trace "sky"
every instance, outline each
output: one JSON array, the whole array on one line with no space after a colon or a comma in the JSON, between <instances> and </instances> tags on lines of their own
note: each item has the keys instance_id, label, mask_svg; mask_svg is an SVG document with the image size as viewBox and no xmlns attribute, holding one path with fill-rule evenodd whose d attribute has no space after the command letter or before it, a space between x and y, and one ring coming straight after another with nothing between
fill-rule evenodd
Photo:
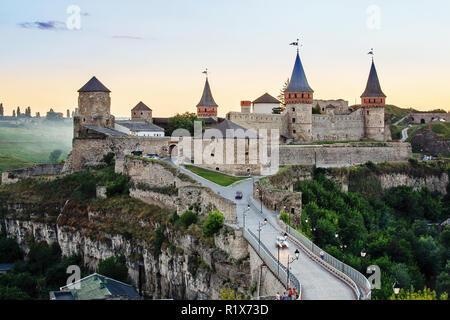
<instances>
[{"instance_id":1,"label":"sky","mask_svg":"<svg viewBox=\"0 0 450 320\"><path fill-rule=\"evenodd\" d=\"M288 45L300 37L300 54L309 84L314 90L315 99L346 99L351 105L358 102L367 82L371 58L367 53L374 47L376 66L383 91L388 96L387 103L424 110L439 108L450 110L450 18L450 0L372 0L322 0L315 1L291 0L131 0L127 1L103 0L2 0L0 6L0 101L9 115L19 105L22 110L31 105L32 112L44 113L52 108L60 112L77 107L77 91L94 75L113 92L111 112L117 117L130 116L131 109L141 100L152 109L154 117L165 117L187 111L194 112L202 94L205 78L203 72L207 67L213 96L219 107L219 116L224 116L227 112L240 110L240 100L254 100L266 92L276 97L292 72L297 48ZM80 13L68 10L72 6L80 9Z\"/></svg>"}]
</instances>

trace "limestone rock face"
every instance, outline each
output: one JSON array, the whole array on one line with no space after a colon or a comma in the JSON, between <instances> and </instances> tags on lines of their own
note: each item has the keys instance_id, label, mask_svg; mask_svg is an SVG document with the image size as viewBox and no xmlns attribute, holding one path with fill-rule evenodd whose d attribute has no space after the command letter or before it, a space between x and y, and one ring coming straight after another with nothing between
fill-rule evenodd
<instances>
[{"instance_id":1,"label":"limestone rock face","mask_svg":"<svg viewBox=\"0 0 450 320\"><path fill-rule=\"evenodd\" d=\"M162 246L160 254L155 254L151 249L151 244L139 239L126 239L121 235L106 234L91 236L88 229L77 230L66 226L14 218L4 219L1 225L10 237L14 237L25 251L29 250L28 241L34 238L36 242L58 243L64 256L69 256L75 254L81 255L85 264L93 270L97 269L99 261L114 256L125 255L132 286L139 288L139 265L143 265L142 288L144 293L154 298L167 298L192 300L201 299L220 299L220 291L226 282L231 284L239 293L249 295L249 289L251 285L248 246L239 231L227 228L228 232L219 234L215 241L217 246L208 245L199 238L189 234L184 234L178 231L165 230L165 234L172 246ZM20 205L9 206L8 211L16 214L26 209Z\"/></svg>"},{"instance_id":2,"label":"limestone rock face","mask_svg":"<svg viewBox=\"0 0 450 320\"><path fill-rule=\"evenodd\" d=\"M446 140L440 139L430 130L426 129L420 129L414 136L411 142L414 152L423 152L430 153L436 155L443 154L441 155L446 155L450 154L450 140Z\"/></svg>"}]
</instances>

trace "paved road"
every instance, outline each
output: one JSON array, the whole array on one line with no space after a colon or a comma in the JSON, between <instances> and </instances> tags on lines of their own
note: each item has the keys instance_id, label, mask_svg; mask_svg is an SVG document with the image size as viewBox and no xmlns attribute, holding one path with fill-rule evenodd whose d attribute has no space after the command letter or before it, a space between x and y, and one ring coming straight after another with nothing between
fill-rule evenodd
<instances>
[{"instance_id":1,"label":"paved road","mask_svg":"<svg viewBox=\"0 0 450 320\"><path fill-rule=\"evenodd\" d=\"M410 124L409 126L402 130L402 139L401 137L400 142L405 142L408 138L408 131L411 126Z\"/></svg>"},{"instance_id":2,"label":"paved road","mask_svg":"<svg viewBox=\"0 0 450 320\"><path fill-rule=\"evenodd\" d=\"M274 257L278 257L278 250L275 245L276 236L284 234L284 230L279 227L277 223L277 213L270 211L263 206L261 211L261 202L253 198L253 179L251 178L236 183L228 187L222 187L191 172L183 167L177 166L179 170L195 179L203 185L210 188L216 193L236 203L237 205L237 224L242 227L244 226L249 229L257 236L259 227L263 222L266 217L269 222L261 228L260 237L262 242L271 252ZM355 300L354 292L345 284L337 278L328 272L321 266L312 260L303 252L299 259L291 264L291 273L295 275L300 282L304 290L303 295L304 300ZM290 248L280 250L280 260L286 267L288 256L292 258L297 247L292 243L290 243ZM244 196L242 200L235 200L236 191L242 191ZM171 160L165 160L171 163L176 166ZM253 204L248 208L249 201ZM297 248L302 251L301 247Z\"/></svg>"}]
</instances>

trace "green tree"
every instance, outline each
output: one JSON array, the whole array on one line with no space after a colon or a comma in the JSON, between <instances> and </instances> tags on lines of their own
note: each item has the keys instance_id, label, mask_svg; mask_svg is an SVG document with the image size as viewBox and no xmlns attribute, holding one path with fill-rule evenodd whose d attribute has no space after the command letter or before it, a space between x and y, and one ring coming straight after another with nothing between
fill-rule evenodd
<instances>
[{"instance_id":1,"label":"green tree","mask_svg":"<svg viewBox=\"0 0 450 320\"><path fill-rule=\"evenodd\" d=\"M0 238L0 263L12 263L22 259L23 255L23 253L19 246L15 240L11 238Z\"/></svg>"},{"instance_id":2,"label":"green tree","mask_svg":"<svg viewBox=\"0 0 450 320\"><path fill-rule=\"evenodd\" d=\"M436 281L436 286L437 292L441 294L445 292L446 294L450 293L450 260L447 260L447 262L444 270L437 276Z\"/></svg>"},{"instance_id":3,"label":"green tree","mask_svg":"<svg viewBox=\"0 0 450 320\"><path fill-rule=\"evenodd\" d=\"M423 291L419 290L420 291L415 291L414 287L412 287L408 290L405 290L401 289L399 294L398 295L392 294L392 295L389 300L444 300L448 300L448 296L447 294L443 294L438 298L436 291L432 290L429 288L425 287Z\"/></svg>"},{"instance_id":4,"label":"green tree","mask_svg":"<svg viewBox=\"0 0 450 320\"><path fill-rule=\"evenodd\" d=\"M0 286L0 300L30 300L30 296L25 292L16 287L6 287Z\"/></svg>"},{"instance_id":5,"label":"green tree","mask_svg":"<svg viewBox=\"0 0 450 320\"><path fill-rule=\"evenodd\" d=\"M312 108L312 114L321 114L321 109L319 104L317 103L315 107Z\"/></svg>"},{"instance_id":6,"label":"green tree","mask_svg":"<svg viewBox=\"0 0 450 320\"><path fill-rule=\"evenodd\" d=\"M202 123L202 132L205 127L205 122L204 120L197 117L197 114L187 112L183 114L178 114L168 119L168 124L167 135L171 136L173 132L177 129L186 129L192 135L190 136L194 136L194 122L197 121L201 121Z\"/></svg>"},{"instance_id":7,"label":"green tree","mask_svg":"<svg viewBox=\"0 0 450 320\"><path fill-rule=\"evenodd\" d=\"M197 214L189 210L187 211L186 211L180 216L179 220L182 226L187 229L189 226L197 222Z\"/></svg>"},{"instance_id":8,"label":"green tree","mask_svg":"<svg viewBox=\"0 0 450 320\"><path fill-rule=\"evenodd\" d=\"M51 163L57 163L62 153L62 150L56 149L57 150L53 150L50 154L49 159Z\"/></svg>"},{"instance_id":9,"label":"green tree","mask_svg":"<svg viewBox=\"0 0 450 320\"><path fill-rule=\"evenodd\" d=\"M204 234L206 237L210 237L214 235L216 233L222 228L224 221L224 217L220 212L216 211L210 213L209 214L204 224L204 229L203 227Z\"/></svg>"},{"instance_id":10,"label":"green tree","mask_svg":"<svg viewBox=\"0 0 450 320\"><path fill-rule=\"evenodd\" d=\"M98 267L98 273L107 277L123 282L127 282L128 278L128 269L127 269L125 257L123 255L118 257L111 257L100 261Z\"/></svg>"}]
</instances>

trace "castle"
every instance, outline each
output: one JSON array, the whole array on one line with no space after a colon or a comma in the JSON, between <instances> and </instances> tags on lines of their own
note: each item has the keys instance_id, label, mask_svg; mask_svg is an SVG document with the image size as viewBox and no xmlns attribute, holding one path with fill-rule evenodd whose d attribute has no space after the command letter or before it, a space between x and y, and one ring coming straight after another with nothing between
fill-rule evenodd
<instances>
[{"instance_id":1,"label":"castle","mask_svg":"<svg viewBox=\"0 0 450 320\"><path fill-rule=\"evenodd\" d=\"M369 76L365 90L361 96L361 105L353 109L348 107L348 103L342 100L327 101L319 100L314 100L314 91L309 84L300 57L298 49L294 67L288 86L284 92L285 110L279 114L272 113L282 103L267 93L253 102L253 113L249 101L241 101L241 112L231 112L226 115L227 119L243 127L255 130L264 128L268 130L279 129L281 142L306 143L318 141L358 141L362 140L385 141L390 140L389 124L385 122L385 112L386 96L382 91L373 58ZM312 114L314 106L319 106L320 114Z\"/></svg>"},{"instance_id":2,"label":"castle","mask_svg":"<svg viewBox=\"0 0 450 320\"><path fill-rule=\"evenodd\" d=\"M201 99L197 106L197 115L206 121L206 130L203 135L202 153L211 159L210 163L202 165L211 169L239 175L261 174L264 166L270 165L252 157L254 145L251 140L261 139L255 132L261 129L267 129L270 142L268 149L279 142L279 165L293 164L325 166L348 166L366 162L405 161L412 156L410 143L387 142L390 138L389 124L385 123L384 113L386 96L382 91L373 59L365 91L361 97L361 106L349 108L347 102L342 100L325 101L321 100L314 100L314 92L308 83L298 50L294 67L289 84L284 93L285 110L274 115L271 111L280 108L281 103L267 93L252 102L242 101L240 112L229 112L225 119L218 117L218 106L213 97L207 75ZM184 139L180 139L164 136L164 130L168 123L168 118L155 118L151 109L141 102L131 110L131 120L117 121L111 113L110 90L94 77L79 90L78 108L74 116L74 129L73 150L66 164L64 171L79 170L100 162L103 156L109 152L115 152L117 162L138 150L145 154L158 154L161 158L170 156L176 147L179 156L189 163L194 163L193 157L180 146ZM217 146L210 147L218 137L210 132L222 132L223 141L218 146L235 145L231 152L232 163L228 162L229 150L217 150ZM239 144L240 140L245 156L239 158L235 142ZM239 133L231 137L225 134L229 128ZM316 144L310 142L330 141L347 143ZM320 114L313 114L314 105L320 106Z\"/></svg>"}]
</instances>

